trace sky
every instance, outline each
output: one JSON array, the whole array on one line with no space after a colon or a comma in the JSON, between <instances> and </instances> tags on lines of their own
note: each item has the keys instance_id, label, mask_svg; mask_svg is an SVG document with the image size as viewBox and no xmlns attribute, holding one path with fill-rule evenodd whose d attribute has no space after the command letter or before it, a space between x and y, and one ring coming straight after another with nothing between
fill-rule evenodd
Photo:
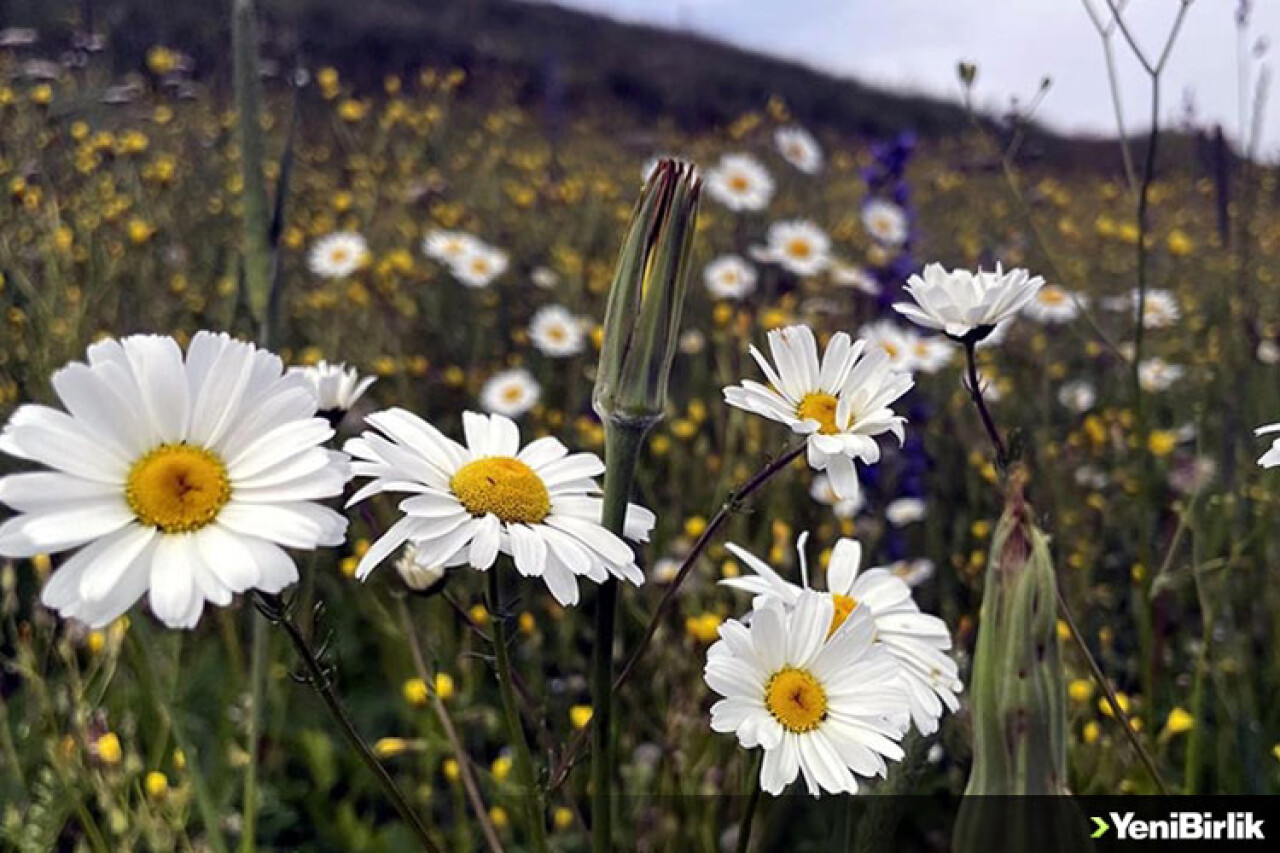
<instances>
[{"instance_id":1,"label":"sky","mask_svg":"<svg viewBox=\"0 0 1280 853\"><path fill-rule=\"evenodd\" d=\"M620 19L686 30L883 87L960 99L955 64L964 59L980 68L974 94L980 107L1003 112L1013 96L1026 103L1047 75L1053 82L1036 116L1044 123L1059 130L1111 135L1117 128L1100 38L1081 0L554 0L559 5L589 10ZM1190 6L1161 78L1161 121L1179 121L1191 102L1201 124L1221 123L1228 136L1239 138L1241 107L1238 38L1235 16L1238 0L1197 0ZM1118 30L1112 37L1127 129L1132 133L1149 127L1150 79ZM1129 0L1123 16L1130 32L1153 61L1159 54L1182 0ZM1252 56L1255 46L1280 41L1280 0L1254 0L1245 53ZM1274 94L1268 98L1258 154L1268 157L1280 156L1280 107ZM1272 66L1280 45L1249 61L1247 106L1263 66ZM1109 17L1108 0L1089 0L1100 16Z\"/></svg>"}]
</instances>

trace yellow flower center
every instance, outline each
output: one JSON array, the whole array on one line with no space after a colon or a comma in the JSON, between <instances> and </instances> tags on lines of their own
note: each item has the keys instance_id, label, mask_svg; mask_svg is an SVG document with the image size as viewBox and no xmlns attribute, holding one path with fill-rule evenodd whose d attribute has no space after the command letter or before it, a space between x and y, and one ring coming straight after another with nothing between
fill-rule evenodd
<instances>
[{"instance_id":1,"label":"yellow flower center","mask_svg":"<svg viewBox=\"0 0 1280 853\"><path fill-rule=\"evenodd\" d=\"M545 333L548 340L554 343L560 343L566 340L567 336L567 331L563 327L557 326L547 328Z\"/></svg>"},{"instance_id":2,"label":"yellow flower center","mask_svg":"<svg viewBox=\"0 0 1280 853\"><path fill-rule=\"evenodd\" d=\"M231 497L231 486L226 467L216 455L205 449L184 444L166 444L155 448L136 461L129 472L126 484L126 500L140 522L169 534L196 531L212 522Z\"/></svg>"},{"instance_id":3,"label":"yellow flower center","mask_svg":"<svg viewBox=\"0 0 1280 853\"><path fill-rule=\"evenodd\" d=\"M832 621L827 636L833 635L848 618L858 605L857 598L840 594L832 594L834 608Z\"/></svg>"},{"instance_id":4,"label":"yellow flower center","mask_svg":"<svg viewBox=\"0 0 1280 853\"><path fill-rule=\"evenodd\" d=\"M814 676L806 670L788 667L772 674L765 687L765 704L770 713L784 728L793 733L804 733L812 731L825 719L828 705L826 691Z\"/></svg>"},{"instance_id":5,"label":"yellow flower center","mask_svg":"<svg viewBox=\"0 0 1280 853\"><path fill-rule=\"evenodd\" d=\"M811 419L816 421L820 424L819 433L826 435L838 434L839 430L836 424L836 414L839 402L836 396L823 392L813 392L804 397L797 408L797 416L802 419Z\"/></svg>"},{"instance_id":6,"label":"yellow flower center","mask_svg":"<svg viewBox=\"0 0 1280 853\"><path fill-rule=\"evenodd\" d=\"M888 354L891 359L896 359L899 354L899 348L896 344L886 341L881 343L883 350Z\"/></svg>"},{"instance_id":7,"label":"yellow flower center","mask_svg":"<svg viewBox=\"0 0 1280 853\"><path fill-rule=\"evenodd\" d=\"M809 242L803 239L798 238L790 241L787 245L787 253L792 257L802 259L810 257L812 253L812 248Z\"/></svg>"},{"instance_id":8,"label":"yellow flower center","mask_svg":"<svg viewBox=\"0 0 1280 853\"><path fill-rule=\"evenodd\" d=\"M489 265L488 261L482 258L476 258L471 263L471 268L473 272L479 275L486 274L489 270Z\"/></svg>"},{"instance_id":9,"label":"yellow flower center","mask_svg":"<svg viewBox=\"0 0 1280 853\"><path fill-rule=\"evenodd\" d=\"M331 250L330 257L331 262L335 264L341 264L346 262L349 258L349 253L347 249L339 247Z\"/></svg>"},{"instance_id":10,"label":"yellow flower center","mask_svg":"<svg viewBox=\"0 0 1280 853\"><path fill-rule=\"evenodd\" d=\"M524 391L519 385L512 385L502 390L501 397L505 402L514 404L520 401L524 396Z\"/></svg>"},{"instance_id":11,"label":"yellow flower center","mask_svg":"<svg viewBox=\"0 0 1280 853\"><path fill-rule=\"evenodd\" d=\"M1043 288L1039 294L1039 299L1042 303L1053 306L1062 304L1067 300L1064 292L1056 288Z\"/></svg>"},{"instance_id":12,"label":"yellow flower center","mask_svg":"<svg viewBox=\"0 0 1280 853\"><path fill-rule=\"evenodd\" d=\"M467 463L455 473L450 483L453 493L474 517L491 513L506 523L537 524L547 517L551 507L549 493L541 478L525 463L513 457L490 457Z\"/></svg>"},{"instance_id":13,"label":"yellow flower center","mask_svg":"<svg viewBox=\"0 0 1280 853\"><path fill-rule=\"evenodd\" d=\"M750 187L750 181L745 175L735 174L729 179L728 184L731 189L736 192L746 192Z\"/></svg>"}]
</instances>

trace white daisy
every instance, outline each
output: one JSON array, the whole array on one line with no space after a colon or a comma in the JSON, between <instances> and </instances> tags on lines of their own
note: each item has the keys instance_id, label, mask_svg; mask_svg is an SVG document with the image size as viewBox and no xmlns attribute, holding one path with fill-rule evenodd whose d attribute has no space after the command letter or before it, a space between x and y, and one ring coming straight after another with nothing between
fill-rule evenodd
<instances>
[{"instance_id":1,"label":"white daisy","mask_svg":"<svg viewBox=\"0 0 1280 853\"><path fill-rule=\"evenodd\" d=\"M506 252L476 239L465 253L450 263L450 269L455 278L464 285L471 288L485 288L506 271L509 265L509 258Z\"/></svg>"},{"instance_id":2,"label":"white daisy","mask_svg":"<svg viewBox=\"0 0 1280 853\"><path fill-rule=\"evenodd\" d=\"M753 344L749 351L769 381L768 386L749 380L724 389L725 401L732 405L787 425L795 433L807 436L807 456L810 466L829 475L836 494L843 499L854 500L860 491L853 459L872 465L880 459L880 449L874 437L888 432L903 440L905 418L895 415L890 406L913 386L910 375L892 370L884 352L864 353L864 341L853 343L845 332L832 336L820 363L814 334L804 325L769 331L768 338L776 369Z\"/></svg>"},{"instance_id":3,"label":"white daisy","mask_svg":"<svg viewBox=\"0 0 1280 853\"><path fill-rule=\"evenodd\" d=\"M368 259L368 248L366 240L362 235L352 232L335 232L320 239L312 246L308 260L310 270L316 275L328 278L343 278L357 271Z\"/></svg>"},{"instance_id":4,"label":"white daisy","mask_svg":"<svg viewBox=\"0 0 1280 853\"><path fill-rule=\"evenodd\" d=\"M52 375L52 386L67 411L34 404L17 409L0 436L0 451L54 469L0 478L0 500L19 514L0 525L0 556L21 557L79 549L56 570L41 594L44 605L97 628L116 619L148 591L151 610L169 627L194 627L207 601L225 607L235 594L252 589L275 593L297 580L297 567L282 547L309 549L343 542L347 520L315 501L340 494L349 475L345 456L322 445L334 432L325 420L315 417L317 401L303 378L286 374L279 357L221 334L199 332L185 355L171 337L141 335L91 345L86 363L74 362Z\"/></svg>"},{"instance_id":5,"label":"white daisy","mask_svg":"<svg viewBox=\"0 0 1280 853\"><path fill-rule=\"evenodd\" d=\"M774 134L774 141L778 151L785 160L801 172L808 174L815 174L822 168L823 156L821 148L813 136L804 128L797 126L777 128Z\"/></svg>"},{"instance_id":6,"label":"white daisy","mask_svg":"<svg viewBox=\"0 0 1280 853\"><path fill-rule=\"evenodd\" d=\"M1074 380L1064 384L1058 391L1058 401L1065 407L1076 413L1082 413L1091 410L1096 400L1096 391L1092 384L1083 380Z\"/></svg>"},{"instance_id":7,"label":"white daisy","mask_svg":"<svg viewBox=\"0 0 1280 853\"><path fill-rule=\"evenodd\" d=\"M567 309L557 304L541 307L531 318L529 329L530 337L535 347L545 355L552 357L566 357L578 354L583 350L585 338L581 321Z\"/></svg>"},{"instance_id":8,"label":"white daisy","mask_svg":"<svg viewBox=\"0 0 1280 853\"><path fill-rule=\"evenodd\" d=\"M799 276L815 275L825 269L830 262L830 239L820 227L808 220L790 220L771 223L766 236L767 244L759 251L760 256Z\"/></svg>"},{"instance_id":9,"label":"white daisy","mask_svg":"<svg viewBox=\"0 0 1280 853\"><path fill-rule=\"evenodd\" d=\"M500 372L492 376L483 386L480 393L480 404L486 411L512 418L520 417L536 405L541 395L541 387L529 372L521 367Z\"/></svg>"},{"instance_id":10,"label":"white daisy","mask_svg":"<svg viewBox=\"0 0 1280 853\"><path fill-rule=\"evenodd\" d=\"M374 376L360 377L356 369L347 367L344 363L330 364L323 360L312 366L294 366L288 371L305 379L315 395L319 412L325 415L331 414L340 415L350 410L376 380Z\"/></svg>"},{"instance_id":11,"label":"white daisy","mask_svg":"<svg viewBox=\"0 0 1280 853\"><path fill-rule=\"evenodd\" d=\"M1084 303L1085 297L1081 295L1076 295L1057 285L1045 285L1036 293L1035 297L1024 306L1023 313L1036 322L1047 324L1057 324L1072 321L1079 315L1080 305Z\"/></svg>"},{"instance_id":12,"label":"white daisy","mask_svg":"<svg viewBox=\"0 0 1280 853\"><path fill-rule=\"evenodd\" d=\"M1150 392L1159 392L1167 389L1184 376L1185 370L1182 366L1171 364L1157 356L1143 361L1139 364L1139 381L1143 390Z\"/></svg>"},{"instance_id":13,"label":"white daisy","mask_svg":"<svg viewBox=\"0 0 1280 853\"><path fill-rule=\"evenodd\" d=\"M774 193L774 181L762 164L753 157L745 154L726 154L706 174L705 189L713 199L734 211L759 211L767 207Z\"/></svg>"},{"instance_id":14,"label":"white daisy","mask_svg":"<svg viewBox=\"0 0 1280 853\"><path fill-rule=\"evenodd\" d=\"M1152 329L1169 327L1177 323L1181 317L1181 308L1176 296L1170 291L1162 289L1148 289L1143 307L1144 321L1144 328ZM1128 310L1136 318L1140 300L1140 292L1135 289L1126 295L1108 298L1105 302L1106 307L1116 310Z\"/></svg>"},{"instance_id":15,"label":"white daisy","mask_svg":"<svg viewBox=\"0 0 1280 853\"><path fill-rule=\"evenodd\" d=\"M422 248L425 255L431 259L452 265L468 255L480 242L474 235L464 231L435 228L428 232L423 241Z\"/></svg>"},{"instance_id":16,"label":"white daisy","mask_svg":"<svg viewBox=\"0 0 1280 853\"><path fill-rule=\"evenodd\" d=\"M838 262L831 262L831 274L833 282L839 287L849 287L871 296L878 296L882 291L882 287L878 280L862 267Z\"/></svg>"},{"instance_id":17,"label":"white daisy","mask_svg":"<svg viewBox=\"0 0 1280 853\"><path fill-rule=\"evenodd\" d=\"M865 499L860 490L854 499L841 499L835 492L829 477L825 474L820 473L815 475L811 483L809 492L811 497L817 502L831 508L834 515L840 519L853 519L865 506Z\"/></svg>"},{"instance_id":18,"label":"white daisy","mask_svg":"<svg viewBox=\"0 0 1280 853\"><path fill-rule=\"evenodd\" d=\"M862 221L865 229L877 242L890 247L897 247L905 243L909 235L909 222L905 211L898 205L882 199L871 199L864 204L862 210Z\"/></svg>"},{"instance_id":19,"label":"white daisy","mask_svg":"<svg viewBox=\"0 0 1280 853\"><path fill-rule=\"evenodd\" d=\"M774 598L754 612L749 627L738 620L728 620L719 628L720 639L709 649L703 677L712 690L724 697L710 709L713 731L736 734L741 747L765 749L760 776L761 789L779 795L799 774L811 795L857 791L856 776L886 775L886 759L900 760L904 754L898 743L910 723L899 666L883 644L874 642L875 625L866 608L859 608L832 634L833 597L803 590L789 610Z\"/></svg>"},{"instance_id":20,"label":"white daisy","mask_svg":"<svg viewBox=\"0 0 1280 853\"><path fill-rule=\"evenodd\" d=\"M462 417L467 446L454 442L422 419L400 408L371 414L365 421L376 429L346 443L355 476L373 478L349 502L353 504L384 491L412 494L399 505L405 514L374 543L358 565L355 576L362 579L407 541L415 546L415 562L428 566L490 568L500 552L510 554L520 575L542 578L557 601L566 606L578 603L578 575L600 583L611 575L639 585L644 581L630 545L601 526L602 503L595 478L604 472L604 464L592 453L571 454L558 440L544 436L521 449L518 427L507 417L466 412ZM655 519L650 511L630 504L624 534L634 541L646 541Z\"/></svg>"},{"instance_id":21,"label":"white daisy","mask_svg":"<svg viewBox=\"0 0 1280 853\"><path fill-rule=\"evenodd\" d=\"M1266 365L1274 365L1280 363L1280 346L1274 341L1267 339L1263 339L1258 344L1255 355L1259 362Z\"/></svg>"},{"instance_id":22,"label":"white daisy","mask_svg":"<svg viewBox=\"0 0 1280 853\"><path fill-rule=\"evenodd\" d=\"M994 272L960 270L948 271L939 264L929 264L923 271L923 275L912 275L904 288L916 303L899 303L894 305L895 310L921 326L942 331L952 339L976 341L986 337L997 324L1012 317L1037 295L1044 282L1039 276L1031 277L1024 269L1013 269L1006 274L998 263Z\"/></svg>"},{"instance_id":23,"label":"white daisy","mask_svg":"<svg viewBox=\"0 0 1280 853\"><path fill-rule=\"evenodd\" d=\"M738 300L745 298L755 289L757 274L754 268L741 258L735 255L724 255L715 259L705 267L703 274L705 284L709 292L716 298Z\"/></svg>"},{"instance_id":24,"label":"white daisy","mask_svg":"<svg viewBox=\"0 0 1280 853\"><path fill-rule=\"evenodd\" d=\"M834 604L829 631L837 631L846 620L866 609L873 620L875 642L886 647L901 666L901 675L908 693L911 718L923 736L936 732L944 706L954 713L960 705L956 694L963 689L956 663L946 654L952 643L949 630L941 619L921 612L912 597L909 585L888 568L873 568L859 572L863 549L857 540L841 538L834 547L827 570L827 591ZM788 607L797 607L809 590L786 581L764 561L732 543L725 547L757 575L721 580L722 584L755 594L754 605L758 608L768 607L770 601L780 600ZM804 547L808 537L804 533L797 542L802 576L807 581Z\"/></svg>"}]
</instances>

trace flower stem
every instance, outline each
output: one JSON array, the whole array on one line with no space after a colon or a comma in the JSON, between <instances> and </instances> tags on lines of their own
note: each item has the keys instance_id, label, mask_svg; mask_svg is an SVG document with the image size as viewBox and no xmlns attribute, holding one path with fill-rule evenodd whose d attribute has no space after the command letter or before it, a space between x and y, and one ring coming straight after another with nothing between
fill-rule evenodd
<instances>
[{"instance_id":1,"label":"flower stem","mask_svg":"<svg viewBox=\"0 0 1280 853\"><path fill-rule=\"evenodd\" d=\"M737 853L745 853L749 850L754 820L761 794L760 773L764 751L759 749L753 757L747 776L748 798L745 810L740 821L736 846Z\"/></svg>"},{"instance_id":2,"label":"flower stem","mask_svg":"<svg viewBox=\"0 0 1280 853\"><path fill-rule=\"evenodd\" d=\"M1084 658L1094 680L1103 692L1114 715L1120 722L1127 738L1161 794L1166 796L1170 793L1152 757L1143 745L1128 716L1121 705L1111 685L1090 650L1068 606L1060 586L1055 583L1059 612L1068 629Z\"/></svg>"},{"instance_id":3,"label":"flower stem","mask_svg":"<svg viewBox=\"0 0 1280 853\"><path fill-rule=\"evenodd\" d=\"M965 348L967 363L967 385L970 396L978 411L984 427L995 449L997 469L1002 472L1006 470L1008 459L1007 450L983 397L976 362L976 344L966 341Z\"/></svg>"},{"instance_id":4,"label":"flower stem","mask_svg":"<svg viewBox=\"0 0 1280 853\"><path fill-rule=\"evenodd\" d=\"M535 850L544 853L548 850L543 817L542 796L536 784L531 753L521 719L513 682L513 675L508 646L509 642L499 565L493 565L488 572L489 609L492 617L495 658L498 680L508 734L515 752L514 758L515 770L520 784L524 789L524 799L529 833Z\"/></svg>"},{"instance_id":5,"label":"flower stem","mask_svg":"<svg viewBox=\"0 0 1280 853\"><path fill-rule=\"evenodd\" d=\"M502 853L503 849L493 826L471 769L471 760L465 750L450 716L431 678L407 601L402 597L396 602L401 625L406 637L417 674L425 684L430 685L431 702L453 751L466 797L476 817L487 845L491 853Z\"/></svg>"},{"instance_id":6,"label":"flower stem","mask_svg":"<svg viewBox=\"0 0 1280 853\"><path fill-rule=\"evenodd\" d=\"M350 746L378 781L386 797L413 832L422 848L430 853L440 853L440 849L432 839L425 825L413 810L405 795L356 729L330 680L328 670L317 659L279 596L255 590L252 594L256 606L267 620L278 625L285 631L306 671L308 682L321 699Z\"/></svg>"},{"instance_id":7,"label":"flower stem","mask_svg":"<svg viewBox=\"0 0 1280 853\"><path fill-rule=\"evenodd\" d=\"M613 691L617 692L627 682L661 624L663 618L673 604L678 590L714 537L732 514L740 508L745 500L778 473L784 469L805 451L806 445L801 443L767 464L742 486L730 494L699 536L684 559L672 582L664 593L647 625L645 632L627 660L613 684ZM585 742L586 730L580 732L567 750L548 787L548 791L555 791L567 778L570 771L580 758Z\"/></svg>"},{"instance_id":8,"label":"flower stem","mask_svg":"<svg viewBox=\"0 0 1280 853\"><path fill-rule=\"evenodd\" d=\"M592 811L592 848L595 853L611 851L613 762L612 741L613 657L617 595L617 580L609 577L599 588L595 604L595 633L592 667L591 783ZM640 450L652 421L637 423L619 419L606 420L606 459L602 519L603 526L620 537L624 534L626 515Z\"/></svg>"},{"instance_id":9,"label":"flower stem","mask_svg":"<svg viewBox=\"0 0 1280 853\"><path fill-rule=\"evenodd\" d=\"M268 642L267 625L265 621L255 619L252 626L250 680L250 703L247 730L247 743L248 759L246 763L243 787L241 853L253 853L256 847L257 779L258 775L260 728L265 690L265 670Z\"/></svg>"}]
</instances>

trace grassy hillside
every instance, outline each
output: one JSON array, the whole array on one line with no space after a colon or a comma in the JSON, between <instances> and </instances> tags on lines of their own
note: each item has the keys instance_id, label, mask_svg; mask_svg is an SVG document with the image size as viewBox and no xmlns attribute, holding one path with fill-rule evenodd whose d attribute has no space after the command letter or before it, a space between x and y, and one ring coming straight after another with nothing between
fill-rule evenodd
<instances>
[{"instance_id":1,"label":"grassy hillside","mask_svg":"<svg viewBox=\"0 0 1280 853\"><path fill-rule=\"evenodd\" d=\"M689 34L624 23L550 5L500 0L371 0L356 4L340 0L263 0L259 4L267 21L267 50L283 62L330 63L367 88L377 86L385 74L427 66L467 68L478 86L515 81L523 103L555 114L609 111L624 125L646 125L661 117L693 130L725 125L744 112L760 109L771 95L779 95L806 124L843 135L872 137L908 127L926 136L953 135L968 126L968 117L959 105L927 97L894 93ZM0 3L0 22L36 26L57 41L68 41L76 22L91 16L96 29L109 35L114 62L121 69L136 68L151 44L175 44L192 53L204 77L217 77L228 61L228 1L158 5L152 0L54 0L5 0ZM1121 165L1113 140L1067 138L1033 126L1022 149L1024 158L1052 160L1056 168L1116 172ZM1191 141L1169 137L1166 157L1186 162Z\"/></svg>"}]
</instances>

